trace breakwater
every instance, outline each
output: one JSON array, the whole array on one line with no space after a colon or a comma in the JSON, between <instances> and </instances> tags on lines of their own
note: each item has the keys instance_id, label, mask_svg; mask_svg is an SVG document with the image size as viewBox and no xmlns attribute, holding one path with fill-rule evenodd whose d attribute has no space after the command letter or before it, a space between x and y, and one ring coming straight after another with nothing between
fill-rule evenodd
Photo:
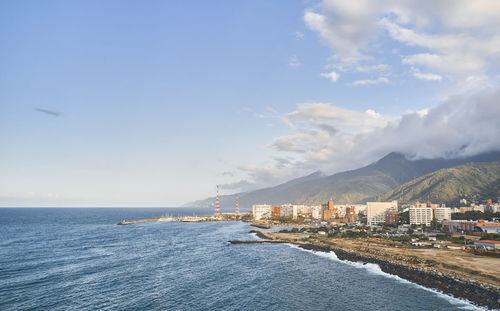
<instances>
[{"instance_id":1,"label":"breakwater","mask_svg":"<svg viewBox=\"0 0 500 311\"><path fill-rule=\"evenodd\" d=\"M128 221L123 220L116 225L128 225L140 223L151 222L200 222L223 221L241 220L242 215L238 214L234 214L228 213L230 214L223 214L219 216L169 216L144 219Z\"/></svg>"},{"instance_id":2,"label":"breakwater","mask_svg":"<svg viewBox=\"0 0 500 311\"><path fill-rule=\"evenodd\" d=\"M129 225L138 223L142 223L149 222L157 221L161 218L150 218L148 219L135 220L129 221L125 221L125 220L118 223L117 225Z\"/></svg>"}]
</instances>

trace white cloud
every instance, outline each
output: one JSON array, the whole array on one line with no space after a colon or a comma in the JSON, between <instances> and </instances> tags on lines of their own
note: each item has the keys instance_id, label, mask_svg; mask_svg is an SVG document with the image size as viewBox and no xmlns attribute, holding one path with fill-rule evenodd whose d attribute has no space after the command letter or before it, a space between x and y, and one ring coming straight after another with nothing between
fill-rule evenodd
<instances>
[{"instance_id":1,"label":"white cloud","mask_svg":"<svg viewBox=\"0 0 500 311\"><path fill-rule=\"evenodd\" d=\"M380 55L395 53L401 56L402 64L413 66L421 70L415 77L420 79L437 81L446 76L449 86L445 93L449 94L475 90L471 87L462 88L467 80L482 80L481 84L475 83L481 88L490 83L492 68L498 68L500 61L500 0L443 0L439 1L429 0L416 1L404 0L363 0L355 1L333 0L324 0L318 6L305 12L304 17L305 24L312 30L317 32L322 40L335 54L329 58L329 67L341 71L367 72L376 69L376 65L360 65L361 62L374 62ZM387 36L394 41L411 49L401 49L390 46L390 50L385 51L384 46ZM358 84L372 84L375 80L359 80Z\"/></svg>"},{"instance_id":2,"label":"white cloud","mask_svg":"<svg viewBox=\"0 0 500 311\"><path fill-rule=\"evenodd\" d=\"M433 81L438 81L442 80L442 76L436 74L430 73L422 73L417 72L413 73L414 78L415 77L422 80Z\"/></svg>"},{"instance_id":3,"label":"white cloud","mask_svg":"<svg viewBox=\"0 0 500 311\"><path fill-rule=\"evenodd\" d=\"M328 73L321 73L320 76L330 79L332 82L336 82L339 79L340 75L334 71L332 71Z\"/></svg>"},{"instance_id":4,"label":"white cloud","mask_svg":"<svg viewBox=\"0 0 500 311\"><path fill-rule=\"evenodd\" d=\"M288 66L291 67L299 67L301 64L297 56L296 55L292 55L289 59Z\"/></svg>"},{"instance_id":5,"label":"white cloud","mask_svg":"<svg viewBox=\"0 0 500 311\"><path fill-rule=\"evenodd\" d=\"M415 158L425 158L469 156L487 151L500 150L500 106L497 101L500 96L500 87L483 90L471 96L461 95L452 97L433 108L406 112L400 116L386 115L373 110L359 111L339 107L325 103L305 103L298 105L296 109L286 114L283 119L294 133L274 138L270 147L278 153L268 162L261 165L242 165L237 168L248 175L246 190L273 185L319 170L329 173L357 168L370 163L391 152L401 152Z\"/></svg>"},{"instance_id":6,"label":"white cloud","mask_svg":"<svg viewBox=\"0 0 500 311\"><path fill-rule=\"evenodd\" d=\"M294 34L295 39L298 40L302 40L304 37L304 33L299 31L296 31Z\"/></svg>"},{"instance_id":7,"label":"white cloud","mask_svg":"<svg viewBox=\"0 0 500 311\"><path fill-rule=\"evenodd\" d=\"M391 68L391 66L387 64L379 64L377 65L368 65L362 66L364 65L358 65L356 66L356 70L359 72L381 71L389 71Z\"/></svg>"},{"instance_id":8,"label":"white cloud","mask_svg":"<svg viewBox=\"0 0 500 311\"><path fill-rule=\"evenodd\" d=\"M434 108L417 111L408 111L402 116L383 115L372 110L360 111L346 109L323 103L309 103L298 105L297 109L286 115L300 123L296 126L293 134L277 137L273 140L272 148L280 153L291 154L299 157L284 167L267 167L261 174L265 172L274 176L291 176L289 172L300 171L306 173L317 170L332 172L354 168L367 164L391 152L401 152L415 158L455 157L468 156L483 152L500 149L500 106L496 103L500 95L500 88L483 90L472 96L455 96ZM251 167L252 171L258 171L258 167Z\"/></svg>"},{"instance_id":9,"label":"white cloud","mask_svg":"<svg viewBox=\"0 0 500 311\"><path fill-rule=\"evenodd\" d=\"M423 73L417 68L412 67L411 70L411 74L418 79L429 81L440 81L444 78L442 76L432 73Z\"/></svg>"},{"instance_id":10,"label":"white cloud","mask_svg":"<svg viewBox=\"0 0 500 311\"><path fill-rule=\"evenodd\" d=\"M374 128L387 126L389 123L397 120L397 118L392 116L379 114L373 110L369 110L362 112L339 107L326 103L306 103L298 105L296 110L287 114L288 117L296 119L330 133L335 132L333 129L340 128L350 131L363 132L371 130Z\"/></svg>"},{"instance_id":11,"label":"white cloud","mask_svg":"<svg viewBox=\"0 0 500 311\"><path fill-rule=\"evenodd\" d=\"M357 80L351 83L351 85L355 86L362 85L371 85L383 83L387 83L390 81L386 78L384 77L380 77L376 79L358 80Z\"/></svg>"},{"instance_id":12,"label":"white cloud","mask_svg":"<svg viewBox=\"0 0 500 311\"><path fill-rule=\"evenodd\" d=\"M312 11L307 11L304 16L304 21L309 28L318 32L327 45L336 53L343 63L353 63L365 58L359 50L364 48L368 41L374 34L375 28L374 9L375 1L365 0L361 1L324 1L321 5L321 13L317 13Z\"/></svg>"}]
</instances>

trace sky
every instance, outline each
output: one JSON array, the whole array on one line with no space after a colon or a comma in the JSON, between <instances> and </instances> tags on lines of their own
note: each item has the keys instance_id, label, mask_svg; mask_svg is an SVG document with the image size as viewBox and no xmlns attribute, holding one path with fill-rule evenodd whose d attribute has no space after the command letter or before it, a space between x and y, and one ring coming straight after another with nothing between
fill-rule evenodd
<instances>
[{"instance_id":1,"label":"sky","mask_svg":"<svg viewBox=\"0 0 500 311\"><path fill-rule=\"evenodd\" d=\"M460 157L500 149L500 2L495 0L466 0L414 1L397 0L252 1L12 1L0 1L0 207L28 206L71 207L162 207L175 206L214 195L217 184L225 194L267 187L318 171L329 174L366 165L393 151L405 153L410 158Z\"/></svg>"}]
</instances>

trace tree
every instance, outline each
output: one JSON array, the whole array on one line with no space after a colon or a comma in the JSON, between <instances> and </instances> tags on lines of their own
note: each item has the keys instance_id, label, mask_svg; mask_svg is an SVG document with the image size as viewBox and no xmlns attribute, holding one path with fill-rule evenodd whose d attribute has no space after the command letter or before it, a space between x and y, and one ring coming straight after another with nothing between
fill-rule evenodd
<instances>
[{"instance_id":1,"label":"tree","mask_svg":"<svg viewBox=\"0 0 500 311\"><path fill-rule=\"evenodd\" d=\"M431 230L437 230L438 226L438 221L435 219L434 218L431 222L430 226Z\"/></svg>"}]
</instances>

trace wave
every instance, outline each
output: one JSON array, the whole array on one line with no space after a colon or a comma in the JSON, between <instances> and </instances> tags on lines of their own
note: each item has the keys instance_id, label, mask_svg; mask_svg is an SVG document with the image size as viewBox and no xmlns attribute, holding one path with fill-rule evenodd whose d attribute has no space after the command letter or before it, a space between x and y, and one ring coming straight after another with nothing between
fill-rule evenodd
<instances>
[{"instance_id":1,"label":"wave","mask_svg":"<svg viewBox=\"0 0 500 311\"><path fill-rule=\"evenodd\" d=\"M366 270L369 273L382 276L393 279L399 282L416 286L429 292L431 292L441 298L442 298L455 305L461 305L460 309L469 310L487 310L489 309L478 306L474 304L470 301L463 298L459 298L446 294L438 290L422 286L416 283L411 282L396 275L390 274L382 271L379 265L373 263L355 262L344 260L339 259L333 251L329 252L323 252L305 249L293 244L285 243L292 248L298 249L305 252L312 253L318 256L355 267L357 268Z\"/></svg>"}]
</instances>

